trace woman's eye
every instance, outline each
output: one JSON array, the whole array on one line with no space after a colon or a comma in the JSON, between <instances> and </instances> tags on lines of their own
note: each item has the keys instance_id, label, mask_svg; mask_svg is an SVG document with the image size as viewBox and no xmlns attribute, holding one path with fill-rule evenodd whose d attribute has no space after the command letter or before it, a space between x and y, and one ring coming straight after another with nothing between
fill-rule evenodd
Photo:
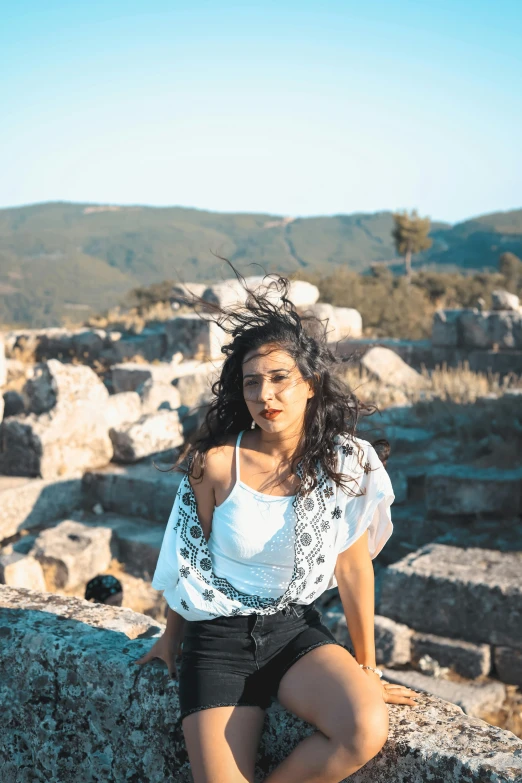
<instances>
[{"instance_id":1,"label":"woman's eye","mask_svg":"<svg viewBox=\"0 0 522 783\"><path fill-rule=\"evenodd\" d=\"M283 375L279 375L277 376L276 376L272 379L276 382L280 382L286 380L287 380L287 376Z\"/></svg>"},{"instance_id":2,"label":"woman's eye","mask_svg":"<svg viewBox=\"0 0 522 783\"><path fill-rule=\"evenodd\" d=\"M251 386L255 384L256 382L256 381L251 379L251 380L246 381L244 384L244 386Z\"/></svg>"}]
</instances>

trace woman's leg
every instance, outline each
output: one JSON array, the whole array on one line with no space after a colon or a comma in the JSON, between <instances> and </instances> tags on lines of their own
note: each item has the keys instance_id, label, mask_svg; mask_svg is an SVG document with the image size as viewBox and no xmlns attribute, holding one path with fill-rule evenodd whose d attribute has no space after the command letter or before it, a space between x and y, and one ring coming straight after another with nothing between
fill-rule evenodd
<instances>
[{"instance_id":1,"label":"woman's leg","mask_svg":"<svg viewBox=\"0 0 522 783\"><path fill-rule=\"evenodd\" d=\"M193 713L184 718L182 725L194 783L253 783L255 762L264 719L265 711L259 707L251 706L229 706L208 708Z\"/></svg>"},{"instance_id":2,"label":"woman's leg","mask_svg":"<svg viewBox=\"0 0 522 783\"><path fill-rule=\"evenodd\" d=\"M348 651L339 645L329 644L311 650L293 664L280 681L278 699L284 707L317 728L317 732L303 740L281 764L266 778L265 783L338 783L359 769L378 753L386 741L388 732L388 717L387 708L380 692L379 682L375 683L362 671Z\"/></svg>"}]
</instances>

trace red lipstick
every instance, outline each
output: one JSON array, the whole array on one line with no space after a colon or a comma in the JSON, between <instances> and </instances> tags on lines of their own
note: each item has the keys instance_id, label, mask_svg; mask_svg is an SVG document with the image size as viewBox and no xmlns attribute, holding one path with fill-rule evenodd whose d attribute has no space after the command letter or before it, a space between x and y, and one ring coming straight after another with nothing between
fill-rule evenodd
<instances>
[{"instance_id":1,"label":"red lipstick","mask_svg":"<svg viewBox=\"0 0 522 783\"><path fill-rule=\"evenodd\" d=\"M261 411L260 415L264 418L268 420L273 420L283 411L276 409L266 409L262 411Z\"/></svg>"}]
</instances>

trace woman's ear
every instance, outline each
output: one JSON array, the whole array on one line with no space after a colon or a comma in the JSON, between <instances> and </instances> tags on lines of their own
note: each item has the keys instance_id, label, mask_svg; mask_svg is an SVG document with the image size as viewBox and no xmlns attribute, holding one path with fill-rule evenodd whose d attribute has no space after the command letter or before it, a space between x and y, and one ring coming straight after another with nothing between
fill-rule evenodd
<instances>
[{"instance_id":1,"label":"woman's ear","mask_svg":"<svg viewBox=\"0 0 522 783\"><path fill-rule=\"evenodd\" d=\"M314 383L312 379L311 379L307 381L308 387L308 399L310 399L315 396L315 392ZM317 384L318 385L320 381L320 377L319 373L314 373L314 377Z\"/></svg>"}]
</instances>

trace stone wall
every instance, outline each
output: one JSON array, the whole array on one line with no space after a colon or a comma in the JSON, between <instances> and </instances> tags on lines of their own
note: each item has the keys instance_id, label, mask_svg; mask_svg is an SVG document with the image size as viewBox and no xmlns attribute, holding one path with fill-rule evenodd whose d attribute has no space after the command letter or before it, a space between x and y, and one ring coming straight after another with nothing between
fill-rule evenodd
<instances>
[{"instance_id":1,"label":"stone wall","mask_svg":"<svg viewBox=\"0 0 522 783\"><path fill-rule=\"evenodd\" d=\"M0 710L0 771L3 780L19 783L93 783L131 781L138 783L189 783L191 777L179 719L177 683L169 679L164 665L158 661L141 668L132 663L147 650L162 627L148 618L125 609L92 605L82 600L0 586ZM522 780L522 742L513 735L464 715L458 707L423 694L416 708L390 707L391 727L389 740L380 755L349 780L355 783L418 783L432 781L479 783L512 783ZM268 711L258 758L258 781L313 729L275 705Z\"/></svg>"}]
</instances>

